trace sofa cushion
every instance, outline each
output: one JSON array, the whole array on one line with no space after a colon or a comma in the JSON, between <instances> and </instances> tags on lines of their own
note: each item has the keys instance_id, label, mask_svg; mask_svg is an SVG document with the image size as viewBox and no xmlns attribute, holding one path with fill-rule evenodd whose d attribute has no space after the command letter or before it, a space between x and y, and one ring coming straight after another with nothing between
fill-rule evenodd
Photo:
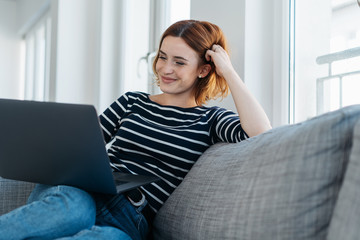
<instances>
[{"instance_id":1,"label":"sofa cushion","mask_svg":"<svg viewBox=\"0 0 360 240\"><path fill-rule=\"evenodd\" d=\"M360 235L359 225L360 221L360 123L356 125L354 133L353 141L353 145L347 169L334 211L330 226L328 235L327 240L358 240Z\"/></svg>"},{"instance_id":2,"label":"sofa cushion","mask_svg":"<svg viewBox=\"0 0 360 240\"><path fill-rule=\"evenodd\" d=\"M351 150L353 129L360 116L360 106L352 106L308 120L298 124L285 126L273 129L265 133L236 144L217 144L208 149L201 157L182 183L174 192L157 214L154 224L154 239L240 239L244 240L265 239L325 239Z\"/></svg>"},{"instance_id":3,"label":"sofa cushion","mask_svg":"<svg viewBox=\"0 0 360 240\"><path fill-rule=\"evenodd\" d=\"M10 211L20 206L25 204L30 193L34 187L34 184L25 182L11 180L5 179L0 177L0 215L1 215Z\"/></svg>"}]
</instances>

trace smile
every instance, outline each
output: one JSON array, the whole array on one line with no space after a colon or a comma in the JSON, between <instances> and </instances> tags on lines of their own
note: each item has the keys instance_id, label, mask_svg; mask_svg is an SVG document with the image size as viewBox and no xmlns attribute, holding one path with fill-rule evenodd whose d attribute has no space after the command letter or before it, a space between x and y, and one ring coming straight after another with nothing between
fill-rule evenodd
<instances>
[{"instance_id":1,"label":"smile","mask_svg":"<svg viewBox=\"0 0 360 240\"><path fill-rule=\"evenodd\" d=\"M161 76L162 83L163 82L167 84L169 84L174 82L177 80L174 78L172 78Z\"/></svg>"}]
</instances>

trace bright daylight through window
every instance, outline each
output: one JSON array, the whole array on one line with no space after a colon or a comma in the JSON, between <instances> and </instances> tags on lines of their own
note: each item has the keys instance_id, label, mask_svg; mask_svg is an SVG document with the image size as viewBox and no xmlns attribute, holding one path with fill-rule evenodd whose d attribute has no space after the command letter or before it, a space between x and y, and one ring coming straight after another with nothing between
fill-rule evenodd
<instances>
[{"instance_id":1,"label":"bright daylight through window","mask_svg":"<svg viewBox=\"0 0 360 240\"><path fill-rule=\"evenodd\" d=\"M360 87L360 8L356 0L293 0L293 36L292 40L293 46L291 54L292 58L291 71L290 110L290 116L291 122L299 122L320 114L353 104L360 104L360 96L357 91Z\"/></svg>"}]
</instances>

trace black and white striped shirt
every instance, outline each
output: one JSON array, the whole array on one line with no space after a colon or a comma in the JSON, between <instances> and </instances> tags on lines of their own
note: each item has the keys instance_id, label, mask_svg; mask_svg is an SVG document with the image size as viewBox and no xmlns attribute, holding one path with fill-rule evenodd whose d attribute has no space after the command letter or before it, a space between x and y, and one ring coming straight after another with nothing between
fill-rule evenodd
<instances>
[{"instance_id":1,"label":"black and white striped shirt","mask_svg":"<svg viewBox=\"0 0 360 240\"><path fill-rule=\"evenodd\" d=\"M172 106L164 106L151 101L148 94L139 92L128 92L111 104L100 117L102 127L105 140L109 145L108 153L110 158L112 167L118 170L135 174L154 175L160 177L161 181L141 187L152 209L157 212L169 196L181 182L190 169L203 152L211 145L217 142L238 142L248 137L242 128L237 114L219 107L204 107L183 108Z\"/></svg>"}]
</instances>

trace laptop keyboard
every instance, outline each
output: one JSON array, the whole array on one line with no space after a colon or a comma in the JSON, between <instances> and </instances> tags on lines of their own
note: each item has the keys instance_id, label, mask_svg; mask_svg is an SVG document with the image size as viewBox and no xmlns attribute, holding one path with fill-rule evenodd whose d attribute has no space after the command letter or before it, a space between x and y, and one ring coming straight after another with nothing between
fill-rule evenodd
<instances>
[{"instance_id":1,"label":"laptop keyboard","mask_svg":"<svg viewBox=\"0 0 360 240\"><path fill-rule=\"evenodd\" d=\"M127 183L126 181L119 180L115 179L115 185L121 185Z\"/></svg>"},{"instance_id":2,"label":"laptop keyboard","mask_svg":"<svg viewBox=\"0 0 360 240\"><path fill-rule=\"evenodd\" d=\"M121 173L117 172L113 172L113 176L115 184L116 185L121 185L126 183L129 181L125 181L123 175L122 177Z\"/></svg>"}]
</instances>

